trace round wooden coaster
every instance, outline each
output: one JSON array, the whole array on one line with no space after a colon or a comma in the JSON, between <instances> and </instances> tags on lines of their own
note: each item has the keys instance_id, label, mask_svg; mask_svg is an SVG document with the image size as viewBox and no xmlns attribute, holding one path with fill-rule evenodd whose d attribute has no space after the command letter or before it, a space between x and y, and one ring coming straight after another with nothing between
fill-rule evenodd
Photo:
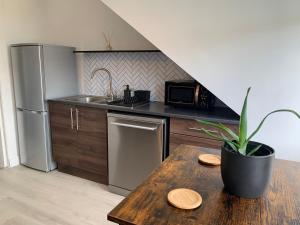
<instances>
[{"instance_id":1,"label":"round wooden coaster","mask_svg":"<svg viewBox=\"0 0 300 225\"><path fill-rule=\"evenodd\" d=\"M221 164L221 157L217 155L211 154L200 154L198 158L200 162L207 165L218 166Z\"/></svg>"},{"instance_id":2,"label":"round wooden coaster","mask_svg":"<svg viewBox=\"0 0 300 225\"><path fill-rule=\"evenodd\" d=\"M195 191L191 190L192 189L178 188L180 189L175 189L169 192L167 197L170 204L180 209L194 209L200 206L202 202L202 198L200 194Z\"/></svg>"}]
</instances>

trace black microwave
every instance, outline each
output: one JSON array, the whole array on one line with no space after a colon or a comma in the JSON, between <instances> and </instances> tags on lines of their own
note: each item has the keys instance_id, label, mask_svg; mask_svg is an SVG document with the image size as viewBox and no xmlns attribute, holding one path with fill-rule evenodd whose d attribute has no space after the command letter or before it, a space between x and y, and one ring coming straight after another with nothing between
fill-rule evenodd
<instances>
[{"instance_id":1,"label":"black microwave","mask_svg":"<svg viewBox=\"0 0 300 225\"><path fill-rule=\"evenodd\" d=\"M210 109L214 106L215 100L215 96L199 83L194 80L174 80L170 81L165 81L165 105L170 105L184 107L195 108L206 109Z\"/></svg>"}]
</instances>

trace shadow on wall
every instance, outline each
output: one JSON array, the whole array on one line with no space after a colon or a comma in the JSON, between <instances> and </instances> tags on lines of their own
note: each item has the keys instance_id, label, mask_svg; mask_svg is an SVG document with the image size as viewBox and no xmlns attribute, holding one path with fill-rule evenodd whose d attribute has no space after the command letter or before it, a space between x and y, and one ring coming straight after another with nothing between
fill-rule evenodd
<instances>
[{"instance_id":1,"label":"shadow on wall","mask_svg":"<svg viewBox=\"0 0 300 225\"><path fill-rule=\"evenodd\" d=\"M0 168L2 168L6 167L6 161L5 146L4 144L5 142L3 130L4 130L3 127L2 113L1 98L0 101Z\"/></svg>"}]
</instances>

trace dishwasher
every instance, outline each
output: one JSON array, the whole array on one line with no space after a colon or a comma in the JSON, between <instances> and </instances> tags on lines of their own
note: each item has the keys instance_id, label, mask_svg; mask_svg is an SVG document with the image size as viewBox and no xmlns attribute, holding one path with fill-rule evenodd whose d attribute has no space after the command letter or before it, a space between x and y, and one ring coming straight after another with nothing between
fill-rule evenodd
<instances>
[{"instance_id":1,"label":"dishwasher","mask_svg":"<svg viewBox=\"0 0 300 225\"><path fill-rule=\"evenodd\" d=\"M157 118L115 113L107 113L108 131L108 158L109 180L109 191L125 196L126 196L147 178L151 172L159 166L166 156L166 119L162 118Z\"/></svg>"}]
</instances>

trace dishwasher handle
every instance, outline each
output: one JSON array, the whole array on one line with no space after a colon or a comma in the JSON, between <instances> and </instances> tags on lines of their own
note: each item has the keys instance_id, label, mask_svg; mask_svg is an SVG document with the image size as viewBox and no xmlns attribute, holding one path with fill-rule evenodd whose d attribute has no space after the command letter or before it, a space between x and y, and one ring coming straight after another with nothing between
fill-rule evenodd
<instances>
[{"instance_id":1,"label":"dishwasher handle","mask_svg":"<svg viewBox=\"0 0 300 225\"><path fill-rule=\"evenodd\" d=\"M117 122L111 122L111 125L126 127L131 128L146 130L153 131L157 130L158 127L157 126L153 127L142 126L130 124Z\"/></svg>"}]
</instances>

